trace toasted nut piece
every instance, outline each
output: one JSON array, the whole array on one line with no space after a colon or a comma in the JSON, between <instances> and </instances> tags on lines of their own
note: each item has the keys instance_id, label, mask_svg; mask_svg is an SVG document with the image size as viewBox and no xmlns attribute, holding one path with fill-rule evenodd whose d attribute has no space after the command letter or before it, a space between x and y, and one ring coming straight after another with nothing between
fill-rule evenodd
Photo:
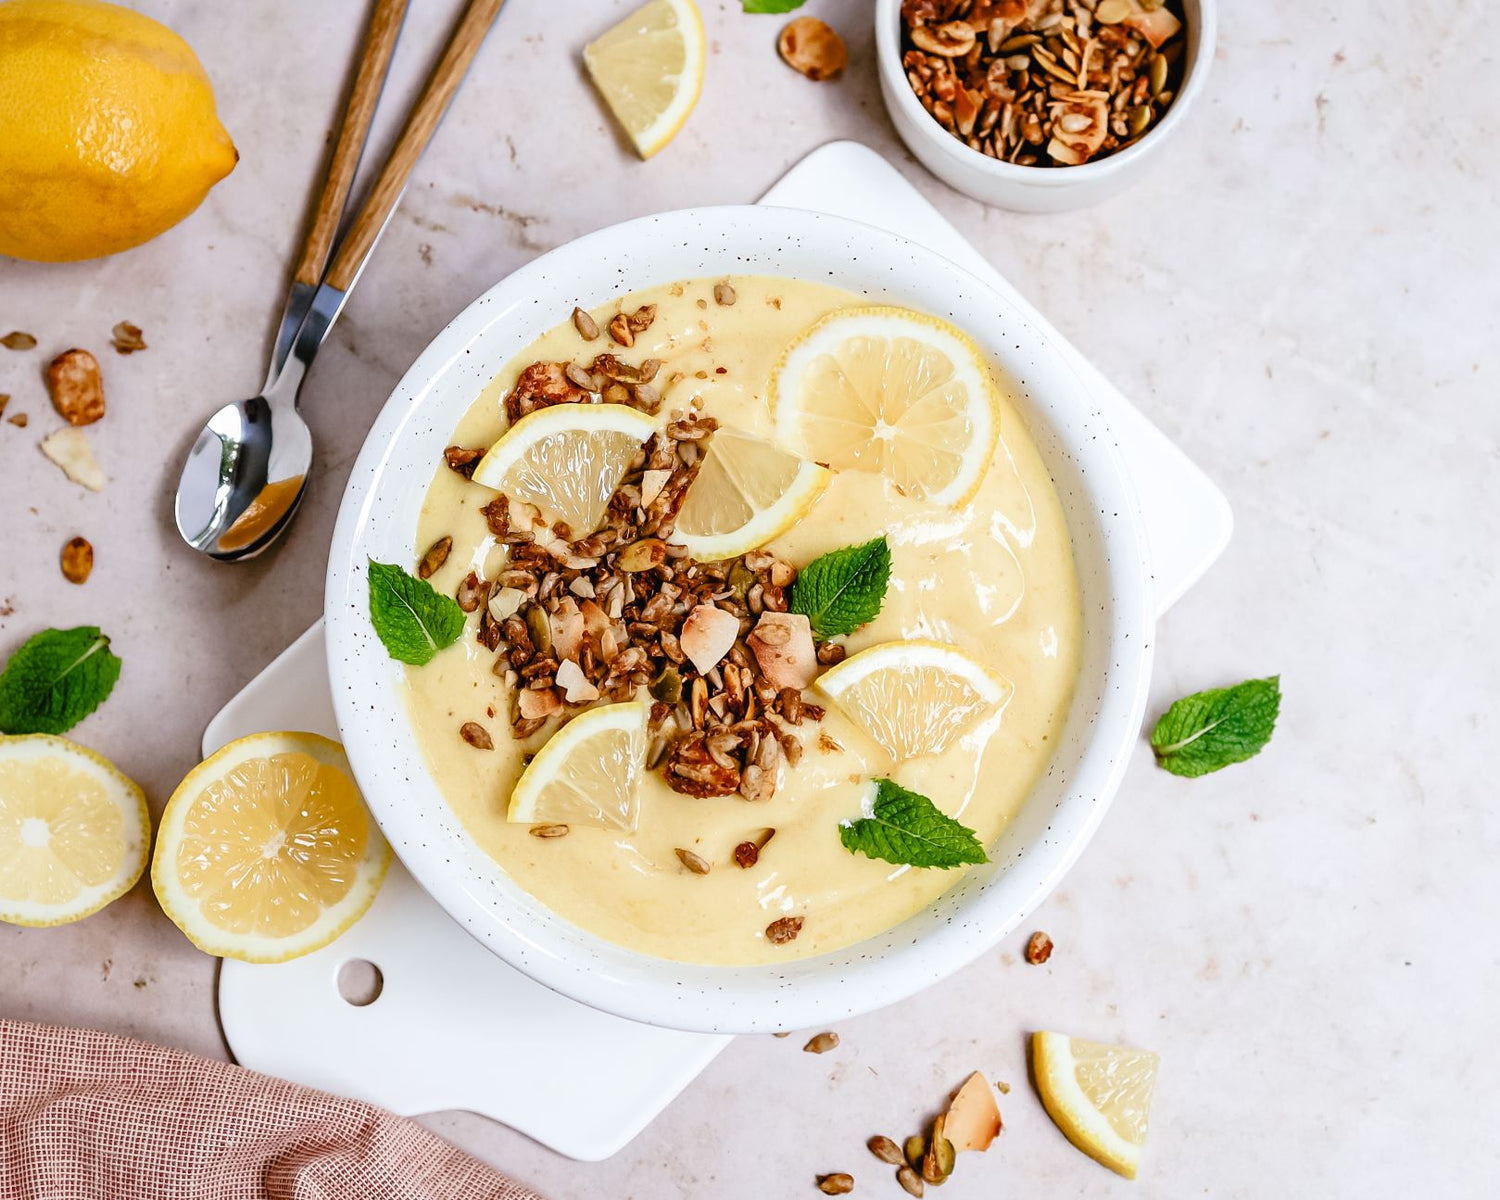
<instances>
[{"instance_id":1,"label":"toasted nut piece","mask_svg":"<svg viewBox=\"0 0 1500 1200\"><path fill-rule=\"evenodd\" d=\"M29 420L28 414L23 412L14 414L11 417L7 418L8 422L19 428L26 428L28 424Z\"/></svg>"},{"instance_id":2,"label":"toasted nut piece","mask_svg":"<svg viewBox=\"0 0 1500 1200\"><path fill-rule=\"evenodd\" d=\"M1049 959L1054 945L1049 935L1042 931L1038 931L1033 933L1028 941L1025 951L1025 960L1028 964L1037 965L1044 963Z\"/></svg>"},{"instance_id":3,"label":"toasted nut piece","mask_svg":"<svg viewBox=\"0 0 1500 1200\"><path fill-rule=\"evenodd\" d=\"M822 1054L837 1047L840 1041L839 1037L835 1032L825 1031L816 1035L805 1044L804 1051L809 1053Z\"/></svg>"},{"instance_id":4,"label":"toasted nut piece","mask_svg":"<svg viewBox=\"0 0 1500 1200\"><path fill-rule=\"evenodd\" d=\"M112 328L112 344L117 353L126 355L149 348L144 341L141 328L127 321L121 321Z\"/></svg>"},{"instance_id":5,"label":"toasted nut piece","mask_svg":"<svg viewBox=\"0 0 1500 1200\"><path fill-rule=\"evenodd\" d=\"M715 302L721 306L733 306L737 300L737 294L732 285L726 281L715 284L713 291Z\"/></svg>"},{"instance_id":6,"label":"toasted nut piece","mask_svg":"<svg viewBox=\"0 0 1500 1200\"><path fill-rule=\"evenodd\" d=\"M445 460L448 467L466 478L471 478L485 452L483 448L467 448L456 446L448 446L444 452Z\"/></svg>"},{"instance_id":7,"label":"toasted nut piece","mask_svg":"<svg viewBox=\"0 0 1500 1200\"><path fill-rule=\"evenodd\" d=\"M952 1143L945 1135L946 1115L939 1115L934 1120L931 1133L921 1167L921 1177L925 1183L941 1185L952 1172L955 1160L955 1151Z\"/></svg>"},{"instance_id":8,"label":"toasted nut piece","mask_svg":"<svg viewBox=\"0 0 1500 1200\"><path fill-rule=\"evenodd\" d=\"M598 699L600 694L598 688L591 683L579 665L570 659L565 659L559 664L556 676L557 685L564 690L564 699L569 704L580 704Z\"/></svg>"},{"instance_id":9,"label":"toasted nut piece","mask_svg":"<svg viewBox=\"0 0 1500 1200\"><path fill-rule=\"evenodd\" d=\"M487 602L490 589L490 582L481 580L476 573L470 571L456 589L455 597L461 609L466 613L471 613Z\"/></svg>"},{"instance_id":10,"label":"toasted nut piece","mask_svg":"<svg viewBox=\"0 0 1500 1200\"><path fill-rule=\"evenodd\" d=\"M494 749L492 738L484 727L475 722L465 722L460 729L460 735L467 744L477 749L484 750L490 750Z\"/></svg>"},{"instance_id":11,"label":"toasted nut piece","mask_svg":"<svg viewBox=\"0 0 1500 1200\"><path fill-rule=\"evenodd\" d=\"M648 304L639 308L627 318L628 324L632 332L637 333L643 332L650 327L654 321L658 307L654 304Z\"/></svg>"},{"instance_id":12,"label":"toasted nut piece","mask_svg":"<svg viewBox=\"0 0 1500 1200\"><path fill-rule=\"evenodd\" d=\"M692 850L678 847L674 852L683 865L692 873L700 875L707 875L711 869L710 864L703 858Z\"/></svg>"},{"instance_id":13,"label":"toasted nut piece","mask_svg":"<svg viewBox=\"0 0 1500 1200\"><path fill-rule=\"evenodd\" d=\"M976 34L974 28L965 21L959 20L937 25L924 25L911 30L911 41L920 49L928 53L942 57L955 58L964 57L976 44Z\"/></svg>"},{"instance_id":14,"label":"toasted nut piece","mask_svg":"<svg viewBox=\"0 0 1500 1200\"><path fill-rule=\"evenodd\" d=\"M541 824L532 826L529 830L531 836L545 839L566 836L569 832L569 826L565 824Z\"/></svg>"},{"instance_id":15,"label":"toasted nut piece","mask_svg":"<svg viewBox=\"0 0 1500 1200\"><path fill-rule=\"evenodd\" d=\"M898 1184L911 1196L921 1198L924 1193L924 1186L922 1180L909 1165L904 1165L899 1168L896 1176Z\"/></svg>"},{"instance_id":16,"label":"toasted nut piece","mask_svg":"<svg viewBox=\"0 0 1500 1200\"><path fill-rule=\"evenodd\" d=\"M631 573L649 570L662 564L666 558L666 546L659 538L645 538L631 544L620 553L616 564L621 571Z\"/></svg>"},{"instance_id":17,"label":"toasted nut piece","mask_svg":"<svg viewBox=\"0 0 1500 1200\"><path fill-rule=\"evenodd\" d=\"M608 323L609 336L619 345L628 348L634 346L635 334L625 313L619 312Z\"/></svg>"},{"instance_id":18,"label":"toasted nut piece","mask_svg":"<svg viewBox=\"0 0 1500 1200\"><path fill-rule=\"evenodd\" d=\"M778 40L778 48L782 58L787 64L813 81L823 81L839 74L847 64L847 49L840 35L823 21L813 17L800 17L791 21L782 30Z\"/></svg>"},{"instance_id":19,"label":"toasted nut piece","mask_svg":"<svg viewBox=\"0 0 1500 1200\"><path fill-rule=\"evenodd\" d=\"M105 487L106 479L82 430L77 428L67 427L55 431L42 441L41 448L44 454L64 471L68 478L90 490L100 491ZM24 413L10 419L19 424L24 424Z\"/></svg>"},{"instance_id":20,"label":"toasted nut piece","mask_svg":"<svg viewBox=\"0 0 1500 1200\"><path fill-rule=\"evenodd\" d=\"M642 473L641 488L641 508L647 508L658 498L673 472L669 469L648 469Z\"/></svg>"},{"instance_id":21,"label":"toasted nut piece","mask_svg":"<svg viewBox=\"0 0 1500 1200\"><path fill-rule=\"evenodd\" d=\"M525 688L518 693L518 707L521 717L526 720L542 719L557 714L561 709L561 699L555 688Z\"/></svg>"},{"instance_id":22,"label":"toasted nut piece","mask_svg":"<svg viewBox=\"0 0 1500 1200\"><path fill-rule=\"evenodd\" d=\"M926 1153L927 1141L923 1135L917 1134L907 1138L904 1144L904 1154L907 1162L915 1168L919 1168Z\"/></svg>"},{"instance_id":23,"label":"toasted nut piece","mask_svg":"<svg viewBox=\"0 0 1500 1200\"><path fill-rule=\"evenodd\" d=\"M600 329L594 318L587 312L579 307L575 307L572 314L572 320L577 331L585 340L591 341L597 339L600 334Z\"/></svg>"},{"instance_id":24,"label":"toasted nut piece","mask_svg":"<svg viewBox=\"0 0 1500 1200\"><path fill-rule=\"evenodd\" d=\"M765 934L768 941L775 945L781 945L795 940L804 924L805 918L801 916L786 916L772 922L766 927Z\"/></svg>"},{"instance_id":25,"label":"toasted nut piece","mask_svg":"<svg viewBox=\"0 0 1500 1200\"><path fill-rule=\"evenodd\" d=\"M818 1187L822 1193L832 1195L847 1194L853 1191L854 1181L851 1174L840 1172L818 1176Z\"/></svg>"},{"instance_id":26,"label":"toasted nut piece","mask_svg":"<svg viewBox=\"0 0 1500 1200\"><path fill-rule=\"evenodd\" d=\"M422 579L427 579L444 565L449 555L452 545L452 537L446 535L432 544L424 554L418 565L418 576Z\"/></svg>"},{"instance_id":27,"label":"toasted nut piece","mask_svg":"<svg viewBox=\"0 0 1500 1200\"><path fill-rule=\"evenodd\" d=\"M100 368L97 359L88 351L75 348L66 351L52 360L47 369L47 380L54 408L73 426L85 426L98 420L105 414L105 401Z\"/></svg>"},{"instance_id":28,"label":"toasted nut piece","mask_svg":"<svg viewBox=\"0 0 1500 1200\"><path fill-rule=\"evenodd\" d=\"M502 587L491 596L488 606L491 617L497 621L503 621L517 612L526 598L526 593L520 589L509 587Z\"/></svg>"},{"instance_id":29,"label":"toasted nut piece","mask_svg":"<svg viewBox=\"0 0 1500 1200\"><path fill-rule=\"evenodd\" d=\"M22 351L34 348L37 344L37 339L29 333L18 331L13 331L0 338L0 344L11 351Z\"/></svg>"},{"instance_id":30,"label":"toasted nut piece","mask_svg":"<svg viewBox=\"0 0 1500 1200\"><path fill-rule=\"evenodd\" d=\"M93 567L94 555L92 545L86 538L75 537L65 544L61 554L61 572L69 582L80 585L88 579Z\"/></svg>"},{"instance_id":31,"label":"toasted nut piece","mask_svg":"<svg viewBox=\"0 0 1500 1200\"><path fill-rule=\"evenodd\" d=\"M747 647L752 651L765 678L776 689L794 688L800 690L809 686L817 673L817 660L808 617L798 613L762 612L755 628L746 640Z\"/></svg>"},{"instance_id":32,"label":"toasted nut piece","mask_svg":"<svg viewBox=\"0 0 1500 1200\"><path fill-rule=\"evenodd\" d=\"M901 1150L893 1140L883 1135L876 1135L867 1142L869 1149L878 1159L889 1164L896 1165L902 1164L904 1160Z\"/></svg>"}]
</instances>

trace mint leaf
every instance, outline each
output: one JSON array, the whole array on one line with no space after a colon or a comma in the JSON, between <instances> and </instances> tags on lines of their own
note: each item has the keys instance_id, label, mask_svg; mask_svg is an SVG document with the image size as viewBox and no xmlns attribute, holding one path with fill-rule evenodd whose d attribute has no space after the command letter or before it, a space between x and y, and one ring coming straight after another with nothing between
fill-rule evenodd
<instances>
[{"instance_id":1,"label":"mint leaf","mask_svg":"<svg viewBox=\"0 0 1500 1200\"><path fill-rule=\"evenodd\" d=\"M96 627L79 627L67 630L47 629L32 636L13 654L0 675L0 734L64 733L86 718L109 696L120 674L121 659L109 650L110 640Z\"/></svg>"},{"instance_id":2,"label":"mint leaf","mask_svg":"<svg viewBox=\"0 0 1500 1200\"><path fill-rule=\"evenodd\" d=\"M747 13L786 13L801 7L806 0L741 0L743 11Z\"/></svg>"},{"instance_id":3,"label":"mint leaf","mask_svg":"<svg viewBox=\"0 0 1500 1200\"><path fill-rule=\"evenodd\" d=\"M436 591L430 584L411 575L398 566L370 561L368 568L370 615L375 631L393 659L412 665L425 665L442 649L455 642L463 632L466 616L455 600Z\"/></svg>"},{"instance_id":4,"label":"mint leaf","mask_svg":"<svg viewBox=\"0 0 1500 1200\"><path fill-rule=\"evenodd\" d=\"M799 574L793 585L790 610L808 616L815 639L822 640L852 632L878 615L890 577L891 555L885 537L881 536L867 543L834 551L817 558Z\"/></svg>"},{"instance_id":5,"label":"mint leaf","mask_svg":"<svg viewBox=\"0 0 1500 1200\"><path fill-rule=\"evenodd\" d=\"M1268 743L1275 726L1280 703L1279 675L1264 679L1252 680L1227 688L1205 690L1176 701L1161 718L1150 737L1159 766L1179 776L1197 777L1252 758Z\"/></svg>"},{"instance_id":6,"label":"mint leaf","mask_svg":"<svg viewBox=\"0 0 1500 1200\"><path fill-rule=\"evenodd\" d=\"M871 815L840 827L840 838L845 849L896 864L947 869L966 864L977 864L989 861L974 832L942 812L926 797L901 787L889 779L879 779Z\"/></svg>"}]
</instances>

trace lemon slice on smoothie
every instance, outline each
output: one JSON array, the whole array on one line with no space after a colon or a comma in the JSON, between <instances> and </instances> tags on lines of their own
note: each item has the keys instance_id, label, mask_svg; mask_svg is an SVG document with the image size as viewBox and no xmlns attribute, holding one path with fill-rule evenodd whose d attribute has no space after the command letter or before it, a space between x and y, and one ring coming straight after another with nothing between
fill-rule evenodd
<instances>
[{"instance_id":1,"label":"lemon slice on smoothie","mask_svg":"<svg viewBox=\"0 0 1500 1200\"><path fill-rule=\"evenodd\" d=\"M149 847L149 816L141 789L100 756L59 736L37 734L0 738L0 922L32 926L60 925L87 917L131 889L144 871Z\"/></svg>"},{"instance_id":2,"label":"lemon slice on smoothie","mask_svg":"<svg viewBox=\"0 0 1500 1200\"><path fill-rule=\"evenodd\" d=\"M1159 1066L1159 1056L1152 1052L1092 1042L1052 1032L1038 1032L1033 1035L1034 1074L1044 1106L1059 1128L1077 1148L1128 1179L1135 1179L1147 1131L1150 1104Z\"/></svg>"},{"instance_id":3,"label":"lemon slice on smoothie","mask_svg":"<svg viewBox=\"0 0 1500 1200\"><path fill-rule=\"evenodd\" d=\"M632 458L657 430L656 419L622 404L569 404L540 409L521 418L485 453L472 477L475 482L505 493L512 500L535 506L550 523L560 521L567 525L573 537L585 537L599 526Z\"/></svg>"},{"instance_id":4,"label":"lemon slice on smoothie","mask_svg":"<svg viewBox=\"0 0 1500 1200\"><path fill-rule=\"evenodd\" d=\"M683 501L671 540L686 547L693 558L706 562L731 558L758 548L784 532L804 517L827 487L833 473L818 464L794 456L768 442L729 428L720 428L712 437L702 464Z\"/></svg>"},{"instance_id":5,"label":"lemon slice on smoothie","mask_svg":"<svg viewBox=\"0 0 1500 1200\"><path fill-rule=\"evenodd\" d=\"M650 0L585 47L583 58L589 75L643 160L649 158L672 140L695 106L702 89L706 46L702 20L693 0Z\"/></svg>"},{"instance_id":6,"label":"lemon slice on smoothie","mask_svg":"<svg viewBox=\"0 0 1500 1200\"><path fill-rule=\"evenodd\" d=\"M932 316L894 307L859 307L835 311L815 323L786 350L771 377L771 404L780 442L836 469L884 474L903 495L956 509L973 498L989 466L999 437L1000 405L995 382L979 348L964 332Z\"/></svg>"},{"instance_id":7,"label":"lemon slice on smoothie","mask_svg":"<svg viewBox=\"0 0 1500 1200\"><path fill-rule=\"evenodd\" d=\"M639 802L638 793L646 751L647 704L635 701L590 708L569 721L548 740L523 773L512 794L507 813L508 821L537 824L582 825L631 832L636 828Z\"/></svg>"},{"instance_id":8,"label":"lemon slice on smoothie","mask_svg":"<svg viewBox=\"0 0 1500 1200\"><path fill-rule=\"evenodd\" d=\"M980 719L1006 705L1014 689L1010 682L951 645L932 641L917 640L879 644L846 659L817 678L816 686L850 719L898 761L923 755L940 754Z\"/></svg>"},{"instance_id":9,"label":"lemon slice on smoothie","mask_svg":"<svg viewBox=\"0 0 1500 1200\"><path fill-rule=\"evenodd\" d=\"M174 792L162 817L152 867L152 884L163 910L200 949L214 955L254 962L280 962L306 954L331 942L367 911L388 869L392 852L368 814L340 744L310 733L276 732L251 735L227 745L191 771Z\"/></svg>"}]
</instances>

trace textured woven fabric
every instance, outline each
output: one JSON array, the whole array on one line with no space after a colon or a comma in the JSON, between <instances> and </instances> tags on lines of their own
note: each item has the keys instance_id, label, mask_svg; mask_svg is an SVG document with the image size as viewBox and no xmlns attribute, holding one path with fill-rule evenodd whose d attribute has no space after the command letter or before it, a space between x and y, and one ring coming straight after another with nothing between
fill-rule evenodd
<instances>
[{"instance_id":1,"label":"textured woven fabric","mask_svg":"<svg viewBox=\"0 0 1500 1200\"><path fill-rule=\"evenodd\" d=\"M362 1102L331 1095L230 1065L95 1031L57 1028L0 1020L0 1200L437 1200L541 1200L534 1194L410 1121Z\"/></svg>"}]
</instances>

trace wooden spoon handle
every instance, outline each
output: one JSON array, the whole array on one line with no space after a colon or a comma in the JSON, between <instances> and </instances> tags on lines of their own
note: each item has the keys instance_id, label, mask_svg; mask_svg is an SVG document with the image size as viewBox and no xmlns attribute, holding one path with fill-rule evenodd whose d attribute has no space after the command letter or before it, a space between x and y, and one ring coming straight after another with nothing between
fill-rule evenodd
<instances>
[{"instance_id":1,"label":"wooden spoon handle","mask_svg":"<svg viewBox=\"0 0 1500 1200\"><path fill-rule=\"evenodd\" d=\"M397 144L364 205L343 240L327 276L327 284L340 291L348 291L398 201L411 174L505 0L472 0L406 123Z\"/></svg>"},{"instance_id":2,"label":"wooden spoon handle","mask_svg":"<svg viewBox=\"0 0 1500 1200\"><path fill-rule=\"evenodd\" d=\"M408 5L408 0L376 0L366 33L356 73L326 177L294 277L296 283L315 287L320 282L367 137Z\"/></svg>"}]
</instances>

